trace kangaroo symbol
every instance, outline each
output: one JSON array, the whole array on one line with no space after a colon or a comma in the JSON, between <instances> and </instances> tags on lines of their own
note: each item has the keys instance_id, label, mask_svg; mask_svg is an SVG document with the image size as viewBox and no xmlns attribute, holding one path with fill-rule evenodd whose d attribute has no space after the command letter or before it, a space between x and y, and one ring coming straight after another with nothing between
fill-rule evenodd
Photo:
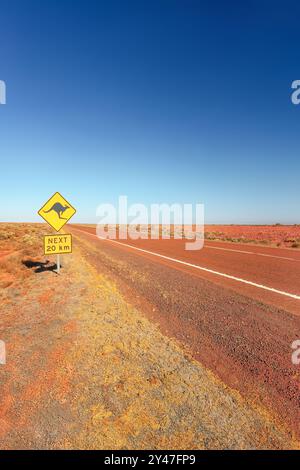
<instances>
[{"instance_id":1,"label":"kangaroo symbol","mask_svg":"<svg viewBox=\"0 0 300 470\"><path fill-rule=\"evenodd\" d=\"M52 210L56 212L59 218L60 219L67 220L67 219L62 217L62 215L69 207L68 205L64 206L61 204L57 202L58 203L54 203L52 207L49 210L45 211L44 212L44 213L48 213L52 211Z\"/></svg>"}]
</instances>

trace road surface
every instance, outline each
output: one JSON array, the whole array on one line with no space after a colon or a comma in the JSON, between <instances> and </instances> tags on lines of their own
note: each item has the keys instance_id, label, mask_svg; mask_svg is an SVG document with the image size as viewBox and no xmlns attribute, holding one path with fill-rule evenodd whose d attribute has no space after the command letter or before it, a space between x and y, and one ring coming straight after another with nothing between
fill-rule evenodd
<instances>
[{"instance_id":1,"label":"road surface","mask_svg":"<svg viewBox=\"0 0 300 470\"><path fill-rule=\"evenodd\" d=\"M192 353L194 357L216 374L227 385L237 390L250 401L265 408L300 438L300 366L293 365L291 343L300 336L300 252L294 250L214 242L207 242L201 251L185 251L183 240L132 240L119 241L99 240L93 227L73 225L69 227L90 263L98 269L114 278L132 303L142 309L148 317L159 325L163 333L175 338Z\"/></svg>"}]
</instances>

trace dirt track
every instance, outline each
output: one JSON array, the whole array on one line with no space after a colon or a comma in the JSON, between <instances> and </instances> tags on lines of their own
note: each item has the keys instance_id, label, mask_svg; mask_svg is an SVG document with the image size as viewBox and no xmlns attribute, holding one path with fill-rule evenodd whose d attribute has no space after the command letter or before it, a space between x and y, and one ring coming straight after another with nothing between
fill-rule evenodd
<instances>
[{"instance_id":1,"label":"dirt track","mask_svg":"<svg viewBox=\"0 0 300 470\"><path fill-rule=\"evenodd\" d=\"M116 280L133 303L143 309L151 319L157 322L163 332L175 338L190 349L194 357L220 377L224 383L238 390L247 398L277 414L281 422L286 424L299 436L300 411L299 369L291 363L291 342L299 336L300 330L299 301L226 280L219 279L210 274L196 272L192 269L179 267L163 259L158 259L147 254L135 251L130 248L99 240L92 234L95 229L79 227L81 231L71 228L91 264L100 270L104 269ZM253 274L255 281L266 281L271 286L299 294L300 264L299 253L291 250L267 251L259 247L254 249L263 254L276 255L276 257L236 253L229 251L208 249L198 256L197 262L208 263L208 257L212 258L218 271L224 262L227 272L244 277ZM160 252L174 257L174 245L167 241ZM156 241L140 241L140 246L153 251ZM191 252L184 255L190 258L196 256ZM291 256L292 260L280 259ZM234 245L233 250L240 248Z\"/></svg>"}]
</instances>

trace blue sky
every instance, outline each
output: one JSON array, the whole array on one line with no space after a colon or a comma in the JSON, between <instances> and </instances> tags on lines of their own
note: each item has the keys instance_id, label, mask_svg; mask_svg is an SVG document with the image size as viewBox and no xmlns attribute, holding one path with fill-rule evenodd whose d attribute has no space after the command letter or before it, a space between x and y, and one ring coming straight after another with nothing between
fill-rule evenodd
<instances>
[{"instance_id":1,"label":"blue sky","mask_svg":"<svg viewBox=\"0 0 300 470\"><path fill-rule=\"evenodd\" d=\"M206 223L300 223L300 157L300 107L291 103L291 82L300 78L300 53L299 2L246 1L240 2L177 0L128 1L30 0L2 0L0 6L1 39L0 44L0 78L7 84L7 104L0 107L1 221L38 221L37 210L55 191L59 191L78 209L73 221L96 222L95 209L102 202L116 202L119 195L127 195L130 203L205 203Z\"/></svg>"}]
</instances>

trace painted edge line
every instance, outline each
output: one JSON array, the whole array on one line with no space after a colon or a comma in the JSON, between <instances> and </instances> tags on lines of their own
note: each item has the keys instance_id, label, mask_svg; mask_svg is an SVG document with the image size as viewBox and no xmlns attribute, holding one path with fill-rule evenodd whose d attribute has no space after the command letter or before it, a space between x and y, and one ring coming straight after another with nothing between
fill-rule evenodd
<instances>
[{"instance_id":1,"label":"painted edge line","mask_svg":"<svg viewBox=\"0 0 300 470\"><path fill-rule=\"evenodd\" d=\"M223 273L207 268L184 261L176 259L171 257L147 250L128 244L98 236L99 235L94 234L75 228L75 230L91 235L101 240L111 242L123 246L158 257L177 263L185 265L196 269L216 275L226 278L258 288L298 300L300 300L300 295L298 295L283 291L250 281L227 274Z\"/></svg>"},{"instance_id":2,"label":"painted edge line","mask_svg":"<svg viewBox=\"0 0 300 470\"><path fill-rule=\"evenodd\" d=\"M249 254L259 256L269 257L277 259L281 259L291 261L299 261L298 259L287 257L280 256L268 254L261 253L257 252L234 249L230 249L228 248L209 246L211 245L206 244L205 247L206 248L218 250L233 252L245 254Z\"/></svg>"}]
</instances>

